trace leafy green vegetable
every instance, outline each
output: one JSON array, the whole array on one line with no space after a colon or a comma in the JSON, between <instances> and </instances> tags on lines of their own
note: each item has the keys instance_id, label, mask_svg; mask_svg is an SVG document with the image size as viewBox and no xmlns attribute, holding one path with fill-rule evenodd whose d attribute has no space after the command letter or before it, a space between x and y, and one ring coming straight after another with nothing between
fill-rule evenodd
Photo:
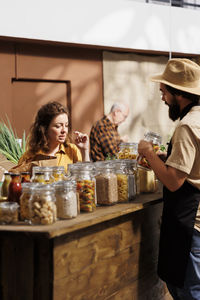
<instances>
[{"instance_id":1,"label":"leafy green vegetable","mask_svg":"<svg viewBox=\"0 0 200 300\"><path fill-rule=\"evenodd\" d=\"M160 150L164 152L165 150L166 152L166 149L164 145L160 145Z\"/></svg>"},{"instance_id":2,"label":"leafy green vegetable","mask_svg":"<svg viewBox=\"0 0 200 300\"><path fill-rule=\"evenodd\" d=\"M19 159L25 151L26 139L25 132L24 130L22 141L22 148L20 145L18 139L19 139L16 133L13 129L9 120L7 116L6 115L7 122L7 126L6 124L1 118L0 123L0 153L1 153L9 160L16 164L17 164Z\"/></svg>"}]
</instances>

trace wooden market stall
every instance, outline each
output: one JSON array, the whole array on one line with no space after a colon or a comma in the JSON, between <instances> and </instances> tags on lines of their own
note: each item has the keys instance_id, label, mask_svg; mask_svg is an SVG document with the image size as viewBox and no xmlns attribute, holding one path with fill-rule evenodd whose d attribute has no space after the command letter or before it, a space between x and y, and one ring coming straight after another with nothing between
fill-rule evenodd
<instances>
[{"instance_id":1,"label":"wooden market stall","mask_svg":"<svg viewBox=\"0 0 200 300\"><path fill-rule=\"evenodd\" d=\"M159 192L150 194L140 194L133 202L106 207L98 207L94 213L81 213L77 218L69 220L61 220L52 225L40 226L31 226L20 223L16 225L0 225L0 299L7 300L70 300L75 299L79 300L112 299L146 299L148 294L149 299L164 299L165 285L157 278L156 270L161 212L162 208L162 194Z\"/></svg>"}]
</instances>

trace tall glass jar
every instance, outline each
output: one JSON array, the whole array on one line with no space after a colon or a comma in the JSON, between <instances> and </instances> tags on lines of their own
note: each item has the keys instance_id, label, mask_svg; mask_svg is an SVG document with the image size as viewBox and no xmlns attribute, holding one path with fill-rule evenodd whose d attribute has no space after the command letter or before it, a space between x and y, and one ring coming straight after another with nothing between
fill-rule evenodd
<instances>
[{"instance_id":1,"label":"tall glass jar","mask_svg":"<svg viewBox=\"0 0 200 300\"><path fill-rule=\"evenodd\" d=\"M56 221L57 217L56 200L55 194L55 190L53 186L49 184L45 184L47 185L41 185L40 187L36 187L32 190L32 194L29 203L30 203L29 208L30 224L37 225L48 225L52 224Z\"/></svg>"},{"instance_id":2,"label":"tall glass jar","mask_svg":"<svg viewBox=\"0 0 200 300\"><path fill-rule=\"evenodd\" d=\"M20 197L20 220L22 221L29 222L30 220L30 214L29 216L30 208L29 210L30 201L33 191L33 190L36 186L39 187L40 185L39 183L35 183L31 182L32 183L27 182L23 182L25 183L22 183L22 193Z\"/></svg>"},{"instance_id":3,"label":"tall glass jar","mask_svg":"<svg viewBox=\"0 0 200 300\"><path fill-rule=\"evenodd\" d=\"M156 178L155 174L153 170L147 170L140 168L138 170L139 177L140 193L152 193L157 191L158 187L158 182Z\"/></svg>"},{"instance_id":4,"label":"tall glass jar","mask_svg":"<svg viewBox=\"0 0 200 300\"><path fill-rule=\"evenodd\" d=\"M116 175L117 175L118 193L118 202L121 203L127 202L133 200L135 197L137 192L136 191L136 165L137 165L135 160L121 160L121 162L117 162L115 165Z\"/></svg>"},{"instance_id":5,"label":"tall glass jar","mask_svg":"<svg viewBox=\"0 0 200 300\"><path fill-rule=\"evenodd\" d=\"M97 165L96 178L96 184L97 200L97 204L102 205L113 205L117 203L118 201L118 196L117 179L117 175L116 177L114 166L110 163L101 163Z\"/></svg>"},{"instance_id":6,"label":"tall glass jar","mask_svg":"<svg viewBox=\"0 0 200 300\"><path fill-rule=\"evenodd\" d=\"M137 158L138 150L138 143L133 143L134 142L130 143L120 143L119 146L119 151L117 155L117 158L120 159L135 159Z\"/></svg>"},{"instance_id":7,"label":"tall glass jar","mask_svg":"<svg viewBox=\"0 0 200 300\"><path fill-rule=\"evenodd\" d=\"M77 199L76 186L72 180L70 181L60 181L54 184L55 190L56 201L57 211L57 217L60 219L69 219L77 217L78 211L77 203Z\"/></svg>"},{"instance_id":8,"label":"tall glass jar","mask_svg":"<svg viewBox=\"0 0 200 300\"><path fill-rule=\"evenodd\" d=\"M20 174L18 173L11 173L11 180L8 189L8 201L13 202L17 202L19 205L19 201L21 194L22 189L21 185L21 181Z\"/></svg>"},{"instance_id":9,"label":"tall glass jar","mask_svg":"<svg viewBox=\"0 0 200 300\"><path fill-rule=\"evenodd\" d=\"M5 172L4 175L4 179L1 189L1 195L2 197L6 197L7 199L8 195L8 189L11 179L10 173L9 172Z\"/></svg>"},{"instance_id":10,"label":"tall glass jar","mask_svg":"<svg viewBox=\"0 0 200 300\"><path fill-rule=\"evenodd\" d=\"M162 141L162 137L158 134L150 131L151 132L147 132L144 136L144 140L151 142L153 146L153 149L156 153L160 148L160 146ZM139 157L138 160L138 164L139 166L144 168L149 169L151 170L151 166L149 164L148 160L144 157Z\"/></svg>"},{"instance_id":11,"label":"tall glass jar","mask_svg":"<svg viewBox=\"0 0 200 300\"><path fill-rule=\"evenodd\" d=\"M76 173L77 191L79 195L80 209L80 211L87 212L93 212L96 208L96 183L94 175L91 171L92 170L85 169L80 168L78 172Z\"/></svg>"}]
</instances>

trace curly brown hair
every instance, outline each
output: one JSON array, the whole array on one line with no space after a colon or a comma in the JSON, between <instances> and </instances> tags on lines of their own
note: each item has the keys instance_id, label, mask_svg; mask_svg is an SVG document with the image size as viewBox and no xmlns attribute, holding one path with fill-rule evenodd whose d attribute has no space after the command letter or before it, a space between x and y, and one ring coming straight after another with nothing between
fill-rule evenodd
<instances>
[{"instance_id":1,"label":"curly brown hair","mask_svg":"<svg viewBox=\"0 0 200 300\"><path fill-rule=\"evenodd\" d=\"M54 101L44 104L38 111L35 120L30 129L30 131L27 143L27 149L30 154L34 154L41 150L46 154L49 150L49 146L48 142L47 135L48 128L52 120L57 116L64 113L68 115L69 117L68 109L58 102ZM68 142L70 141L69 136L68 136L64 144L66 147Z\"/></svg>"}]
</instances>

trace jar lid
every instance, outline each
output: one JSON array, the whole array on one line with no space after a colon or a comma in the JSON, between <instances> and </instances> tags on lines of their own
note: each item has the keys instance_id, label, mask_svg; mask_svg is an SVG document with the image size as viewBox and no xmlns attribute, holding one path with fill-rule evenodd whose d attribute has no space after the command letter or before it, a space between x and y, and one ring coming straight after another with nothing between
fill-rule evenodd
<instances>
[{"instance_id":1,"label":"jar lid","mask_svg":"<svg viewBox=\"0 0 200 300\"><path fill-rule=\"evenodd\" d=\"M132 147L138 147L138 143L134 142L123 142L119 144L119 146L123 146Z\"/></svg>"},{"instance_id":2,"label":"jar lid","mask_svg":"<svg viewBox=\"0 0 200 300\"><path fill-rule=\"evenodd\" d=\"M20 176L20 173L10 173L10 174L12 177L19 176Z\"/></svg>"},{"instance_id":3,"label":"jar lid","mask_svg":"<svg viewBox=\"0 0 200 300\"><path fill-rule=\"evenodd\" d=\"M19 174L24 175L29 175L31 173L29 172L22 172Z\"/></svg>"},{"instance_id":4,"label":"jar lid","mask_svg":"<svg viewBox=\"0 0 200 300\"><path fill-rule=\"evenodd\" d=\"M0 209L4 209L15 210L19 208L19 207L18 203L14 202L10 202L6 201L4 202L0 202Z\"/></svg>"}]
</instances>

